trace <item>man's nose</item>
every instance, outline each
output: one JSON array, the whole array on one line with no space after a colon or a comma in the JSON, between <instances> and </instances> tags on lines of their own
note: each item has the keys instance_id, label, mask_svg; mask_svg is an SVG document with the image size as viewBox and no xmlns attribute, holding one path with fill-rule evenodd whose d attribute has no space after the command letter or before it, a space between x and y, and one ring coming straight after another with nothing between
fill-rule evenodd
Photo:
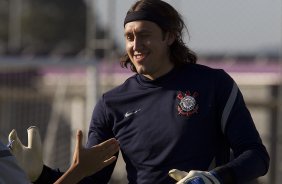
<instances>
[{"instance_id":1,"label":"man's nose","mask_svg":"<svg viewBox=\"0 0 282 184\"><path fill-rule=\"evenodd\" d=\"M133 50L138 50L142 49L143 45L143 44L142 40L136 37L134 40L133 46Z\"/></svg>"}]
</instances>

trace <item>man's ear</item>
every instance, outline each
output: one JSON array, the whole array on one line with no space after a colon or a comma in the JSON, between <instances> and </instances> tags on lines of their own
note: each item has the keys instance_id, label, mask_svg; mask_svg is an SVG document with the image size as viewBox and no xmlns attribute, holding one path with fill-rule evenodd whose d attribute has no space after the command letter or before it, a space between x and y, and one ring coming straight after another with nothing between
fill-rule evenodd
<instances>
[{"instance_id":1,"label":"man's ear","mask_svg":"<svg viewBox=\"0 0 282 184\"><path fill-rule=\"evenodd\" d=\"M173 34L169 32L167 32L166 35L168 46L172 45L174 42L176 38L175 34Z\"/></svg>"}]
</instances>

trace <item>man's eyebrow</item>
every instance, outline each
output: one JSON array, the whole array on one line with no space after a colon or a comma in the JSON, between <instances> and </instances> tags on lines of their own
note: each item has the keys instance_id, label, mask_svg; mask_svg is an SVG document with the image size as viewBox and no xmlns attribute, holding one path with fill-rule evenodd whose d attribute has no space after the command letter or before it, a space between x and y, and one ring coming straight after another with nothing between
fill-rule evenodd
<instances>
[{"instance_id":1,"label":"man's eyebrow","mask_svg":"<svg viewBox=\"0 0 282 184\"><path fill-rule=\"evenodd\" d=\"M126 32L125 31L124 36L128 36L128 35L132 34L132 32L128 32L130 31Z\"/></svg>"},{"instance_id":2,"label":"man's eyebrow","mask_svg":"<svg viewBox=\"0 0 282 184\"><path fill-rule=\"evenodd\" d=\"M140 34L145 33L151 33L153 31L146 29L140 29L142 30L138 31L139 34L142 33Z\"/></svg>"},{"instance_id":3,"label":"man's eyebrow","mask_svg":"<svg viewBox=\"0 0 282 184\"><path fill-rule=\"evenodd\" d=\"M124 34L124 36L128 36L129 34L133 34L134 31L136 34L150 33L153 31L146 29L139 29L141 30L133 31L126 31Z\"/></svg>"}]
</instances>

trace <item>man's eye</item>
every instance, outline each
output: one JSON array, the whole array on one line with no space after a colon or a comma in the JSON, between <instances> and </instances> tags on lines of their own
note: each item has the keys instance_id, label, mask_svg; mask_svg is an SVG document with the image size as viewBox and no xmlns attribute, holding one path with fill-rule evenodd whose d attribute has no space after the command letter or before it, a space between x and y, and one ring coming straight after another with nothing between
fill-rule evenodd
<instances>
[{"instance_id":1,"label":"man's eye","mask_svg":"<svg viewBox=\"0 0 282 184\"><path fill-rule=\"evenodd\" d=\"M127 35L126 38L128 41L133 41L134 39L135 38L131 35Z\"/></svg>"}]
</instances>

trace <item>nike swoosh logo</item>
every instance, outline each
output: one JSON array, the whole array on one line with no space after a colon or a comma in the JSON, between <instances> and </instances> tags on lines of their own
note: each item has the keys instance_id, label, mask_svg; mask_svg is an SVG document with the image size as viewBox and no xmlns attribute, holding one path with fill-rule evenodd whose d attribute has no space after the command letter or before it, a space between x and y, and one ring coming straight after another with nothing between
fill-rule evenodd
<instances>
[{"instance_id":1,"label":"nike swoosh logo","mask_svg":"<svg viewBox=\"0 0 282 184\"><path fill-rule=\"evenodd\" d=\"M138 112L142 110L140 109L130 112L126 112L124 116L126 118L132 115L137 113Z\"/></svg>"}]
</instances>

